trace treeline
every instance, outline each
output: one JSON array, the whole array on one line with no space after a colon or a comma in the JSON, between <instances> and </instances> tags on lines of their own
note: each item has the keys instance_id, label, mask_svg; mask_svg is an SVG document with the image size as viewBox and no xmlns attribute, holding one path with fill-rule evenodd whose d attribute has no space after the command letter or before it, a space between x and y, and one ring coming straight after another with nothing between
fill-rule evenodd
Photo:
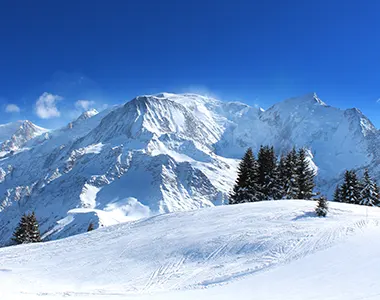
<instances>
[{"instance_id":1,"label":"treeline","mask_svg":"<svg viewBox=\"0 0 380 300\"><path fill-rule=\"evenodd\" d=\"M229 204L235 204L247 202L252 202L277 199L311 199L314 195L313 190L315 185L314 180L315 175L309 164L306 151L303 147L297 151L294 147L288 154L282 155L279 159L276 155L273 147L265 146L261 146L256 158L251 148L247 150L238 168L238 176L229 200Z\"/></svg>"},{"instance_id":2,"label":"treeline","mask_svg":"<svg viewBox=\"0 0 380 300\"><path fill-rule=\"evenodd\" d=\"M334 195L334 200L337 202L356 204L371 206L380 206L380 195L379 188L376 183L369 174L368 169L364 171L363 179L359 179L355 171L351 170L346 171L343 184L337 186Z\"/></svg>"}]
</instances>

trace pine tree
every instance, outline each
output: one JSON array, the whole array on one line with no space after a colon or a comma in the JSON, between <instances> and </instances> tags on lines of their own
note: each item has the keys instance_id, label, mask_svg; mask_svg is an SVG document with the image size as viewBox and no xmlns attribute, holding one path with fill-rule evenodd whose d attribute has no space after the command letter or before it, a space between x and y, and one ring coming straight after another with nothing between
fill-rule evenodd
<instances>
[{"instance_id":1,"label":"pine tree","mask_svg":"<svg viewBox=\"0 0 380 300\"><path fill-rule=\"evenodd\" d=\"M238 177L237 179L229 200L229 204L235 204L247 202L253 202L261 200L262 197L257 184L258 178L258 166L251 148L249 148L246 152L238 168Z\"/></svg>"},{"instance_id":2,"label":"pine tree","mask_svg":"<svg viewBox=\"0 0 380 300\"><path fill-rule=\"evenodd\" d=\"M41 238L40 234L39 225L34 212L32 212L32 213L29 217L30 230L31 234L31 238L30 242L41 242Z\"/></svg>"},{"instance_id":3,"label":"pine tree","mask_svg":"<svg viewBox=\"0 0 380 300\"><path fill-rule=\"evenodd\" d=\"M356 174L357 173L353 170L349 170L345 172L345 175L344 182L341 187L341 196L342 202L347 203L355 204L359 204L361 199L361 186Z\"/></svg>"},{"instance_id":4,"label":"pine tree","mask_svg":"<svg viewBox=\"0 0 380 300\"><path fill-rule=\"evenodd\" d=\"M314 182L314 178L315 176L309 165L309 161L307 160L306 151L304 148L301 148L298 153L297 166L297 173L298 193L297 198L300 199L310 199L314 196L313 191L315 185Z\"/></svg>"},{"instance_id":5,"label":"pine tree","mask_svg":"<svg viewBox=\"0 0 380 300\"><path fill-rule=\"evenodd\" d=\"M334 201L337 202L342 202L342 195L341 186L338 184L336 187L334 194Z\"/></svg>"},{"instance_id":6,"label":"pine tree","mask_svg":"<svg viewBox=\"0 0 380 300\"><path fill-rule=\"evenodd\" d=\"M278 199L278 194L279 194L281 190L280 183L278 180L279 175L278 172L278 158L275 153L274 147L273 146L269 148L268 157L268 164L269 168L268 173L267 179L268 177L268 198L272 200L274 200Z\"/></svg>"},{"instance_id":7,"label":"pine tree","mask_svg":"<svg viewBox=\"0 0 380 300\"><path fill-rule=\"evenodd\" d=\"M262 200L274 199L276 192L276 177L277 159L273 147L265 146L261 146L258 155L258 160L257 160L259 167L258 185L262 194Z\"/></svg>"},{"instance_id":8,"label":"pine tree","mask_svg":"<svg viewBox=\"0 0 380 300\"><path fill-rule=\"evenodd\" d=\"M274 192L274 199L281 200L279 199L284 199L286 196L286 157L283 155L281 155L280 159L277 165L275 173L276 179L276 184Z\"/></svg>"},{"instance_id":9,"label":"pine tree","mask_svg":"<svg viewBox=\"0 0 380 300\"><path fill-rule=\"evenodd\" d=\"M91 222L88 227L87 230L87 232L94 230L94 226L92 222Z\"/></svg>"},{"instance_id":10,"label":"pine tree","mask_svg":"<svg viewBox=\"0 0 380 300\"><path fill-rule=\"evenodd\" d=\"M39 230L39 226L35 216L34 212L30 214L24 214L22 217L18 226L15 230L12 240L18 244L29 243L41 242L41 239Z\"/></svg>"},{"instance_id":11,"label":"pine tree","mask_svg":"<svg viewBox=\"0 0 380 300\"><path fill-rule=\"evenodd\" d=\"M380 202L379 197L379 192L376 184L370 176L367 168L364 172L363 180L361 186L362 186L361 195L360 193L361 197L359 204L363 205L372 206L379 206Z\"/></svg>"},{"instance_id":12,"label":"pine tree","mask_svg":"<svg viewBox=\"0 0 380 300\"><path fill-rule=\"evenodd\" d=\"M297 165L298 157L297 152L295 148L293 148L287 155L285 159L285 163L284 182L284 187L285 195L286 199L296 199L298 195L298 178Z\"/></svg>"},{"instance_id":13,"label":"pine tree","mask_svg":"<svg viewBox=\"0 0 380 300\"><path fill-rule=\"evenodd\" d=\"M378 197L377 198L378 206L380 206L380 190L376 182L374 184L374 190L376 194L377 192Z\"/></svg>"},{"instance_id":14,"label":"pine tree","mask_svg":"<svg viewBox=\"0 0 380 300\"><path fill-rule=\"evenodd\" d=\"M12 239L15 243L20 244L24 243L24 241L28 239L27 235L28 221L28 217L25 213L21 218L21 219L18 226L15 230L13 234L13 238Z\"/></svg>"},{"instance_id":15,"label":"pine tree","mask_svg":"<svg viewBox=\"0 0 380 300\"><path fill-rule=\"evenodd\" d=\"M328 203L326 197L322 196L318 198L317 206L315 210L317 216L322 217L326 217L326 216L328 212Z\"/></svg>"}]
</instances>

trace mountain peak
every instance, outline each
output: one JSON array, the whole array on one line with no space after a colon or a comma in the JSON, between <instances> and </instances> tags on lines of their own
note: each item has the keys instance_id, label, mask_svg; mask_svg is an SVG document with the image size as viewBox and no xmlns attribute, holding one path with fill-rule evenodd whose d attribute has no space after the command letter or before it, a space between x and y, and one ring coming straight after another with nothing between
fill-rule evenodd
<instances>
[{"instance_id":1,"label":"mountain peak","mask_svg":"<svg viewBox=\"0 0 380 300\"><path fill-rule=\"evenodd\" d=\"M0 161L0 246L8 241L18 221L24 212L32 209L44 219L40 230L50 239L84 232L95 213L109 225L105 220L123 221L138 216L224 204L236 178L237 158L241 158L249 146L256 153L261 145L273 145L278 154L285 154L294 146L307 148L310 152L308 158L314 170L318 169L317 189L329 196L345 169L360 169L367 166L372 170L376 179L380 178L378 167L380 132L373 130L369 120L353 108L347 111L328 106L314 93L286 100L265 111L257 107L237 102L223 102L211 97L193 94L162 94L139 96L124 104L99 113L95 111L85 112L78 123L73 122L67 127L25 142L22 134L19 139L14 133L21 127L29 128L30 122L20 122L6 139L3 157ZM83 213L72 214L74 208L81 208ZM137 199L133 204L128 201L131 197Z\"/></svg>"},{"instance_id":2,"label":"mountain peak","mask_svg":"<svg viewBox=\"0 0 380 300\"><path fill-rule=\"evenodd\" d=\"M301 96L289 98L281 102L275 104L265 111L269 113L279 112L283 115L287 115L291 116L296 112L302 115L309 111L313 111L317 107L328 107L328 105L319 98L315 92L309 93Z\"/></svg>"},{"instance_id":3,"label":"mountain peak","mask_svg":"<svg viewBox=\"0 0 380 300\"><path fill-rule=\"evenodd\" d=\"M313 93L308 93L302 96L298 97L291 98L288 100L300 101L298 102L307 103L315 104L323 106L329 106L319 98L316 92L311 92Z\"/></svg>"},{"instance_id":4,"label":"mountain peak","mask_svg":"<svg viewBox=\"0 0 380 300\"><path fill-rule=\"evenodd\" d=\"M20 148L24 146L26 142L48 131L47 129L38 126L34 124L28 120L21 120L16 122L3 125L0 125L0 131L2 128L8 129L4 132L0 132L0 134L0 135L4 135L3 143L0 145L0 150L5 151L15 150Z\"/></svg>"},{"instance_id":5,"label":"mountain peak","mask_svg":"<svg viewBox=\"0 0 380 300\"><path fill-rule=\"evenodd\" d=\"M19 120L17 121L5 124L0 124L0 142L3 141L10 139L13 135L21 133L24 131L28 131L33 133L43 133L49 130L46 129L38 126L28 120Z\"/></svg>"},{"instance_id":6,"label":"mountain peak","mask_svg":"<svg viewBox=\"0 0 380 300\"><path fill-rule=\"evenodd\" d=\"M19 121L21 124L19 128L19 130L30 131L32 131L36 133L43 133L49 130L46 129L41 127L40 127L28 120L23 120L25 121Z\"/></svg>"},{"instance_id":7,"label":"mountain peak","mask_svg":"<svg viewBox=\"0 0 380 300\"><path fill-rule=\"evenodd\" d=\"M327 106L327 104L320 99L317 94L317 92L316 94L314 91L313 96L314 101L323 106Z\"/></svg>"},{"instance_id":8,"label":"mountain peak","mask_svg":"<svg viewBox=\"0 0 380 300\"><path fill-rule=\"evenodd\" d=\"M177 95L175 94L166 92L162 92L157 94L151 95L145 95L148 96L153 96L159 98L169 98Z\"/></svg>"},{"instance_id":9,"label":"mountain peak","mask_svg":"<svg viewBox=\"0 0 380 300\"><path fill-rule=\"evenodd\" d=\"M86 111L81 114L75 121L69 123L66 127L66 128L71 129L75 126L83 121L87 120L93 117L99 113L96 109L93 109Z\"/></svg>"},{"instance_id":10,"label":"mountain peak","mask_svg":"<svg viewBox=\"0 0 380 300\"><path fill-rule=\"evenodd\" d=\"M19 120L19 121L3 124L0 125L0 142L9 139L22 125L25 121L26 120Z\"/></svg>"},{"instance_id":11,"label":"mountain peak","mask_svg":"<svg viewBox=\"0 0 380 300\"><path fill-rule=\"evenodd\" d=\"M78 120L85 120L90 118L98 114L99 113L96 109L93 109L86 111L81 114L77 119Z\"/></svg>"}]
</instances>

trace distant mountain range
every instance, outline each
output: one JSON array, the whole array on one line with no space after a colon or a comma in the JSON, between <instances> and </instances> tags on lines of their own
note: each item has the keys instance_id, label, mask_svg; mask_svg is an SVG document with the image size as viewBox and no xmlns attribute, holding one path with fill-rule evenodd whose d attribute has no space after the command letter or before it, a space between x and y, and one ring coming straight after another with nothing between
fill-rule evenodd
<instances>
[{"instance_id":1,"label":"distant mountain range","mask_svg":"<svg viewBox=\"0 0 380 300\"><path fill-rule=\"evenodd\" d=\"M277 104L266 110L237 102L224 102L208 97L192 94L163 94L140 96L122 105L99 112L93 110L85 113L62 129L48 131L25 120L0 126L0 245L7 244L22 214L27 211L35 211L45 238L55 239L86 231L90 221L97 227L106 226L155 214L220 205L226 201L235 179L237 163L249 146L256 152L261 145L273 145L279 155L294 147L307 147L318 172L317 190L329 195L340 180L345 169L356 168L359 172L367 167L376 179L380 180L380 131L357 109L341 110L327 105L314 94L289 99Z\"/></svg>"}]
</instances>

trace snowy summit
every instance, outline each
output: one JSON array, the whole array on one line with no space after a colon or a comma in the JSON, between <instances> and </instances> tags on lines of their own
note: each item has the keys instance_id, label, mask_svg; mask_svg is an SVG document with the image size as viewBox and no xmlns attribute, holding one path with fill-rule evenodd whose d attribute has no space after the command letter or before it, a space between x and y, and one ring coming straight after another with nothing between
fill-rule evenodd
<instances>
[{"instance_id":1,"label":"snowy summit","mask_svg":"<svg viewBox=\"0 0 380 300\"><path fill-rule=\"evenodd\" d=\"M380 133L359 110L342 110L328 106L314 94L286 100L264 110L237 102L223 102L213 98L194 94L163 94L139 96L123 105L114 107L99 113L95 110L87 112L64 128L49 132L26 121L12 129L10 125L2 125L5 138L0 166L0 244L5 245L10 241L12 232L23 213L33 210L41 221L41 231L45 239L61 238L86 231L89 221L97 228L162 213L209 207L226 203L236 177L236 168L240 159L249 146L256 152L261 145L273 145L278 154L285 153L294 146L307 147L311 166L318 172L316 189L331 196L337 183L342 181L344 169L369 167L371 174L380 179L380 170L376 162L380 157L376 147L380 139Z\"/></svg>"}]
</instances>

